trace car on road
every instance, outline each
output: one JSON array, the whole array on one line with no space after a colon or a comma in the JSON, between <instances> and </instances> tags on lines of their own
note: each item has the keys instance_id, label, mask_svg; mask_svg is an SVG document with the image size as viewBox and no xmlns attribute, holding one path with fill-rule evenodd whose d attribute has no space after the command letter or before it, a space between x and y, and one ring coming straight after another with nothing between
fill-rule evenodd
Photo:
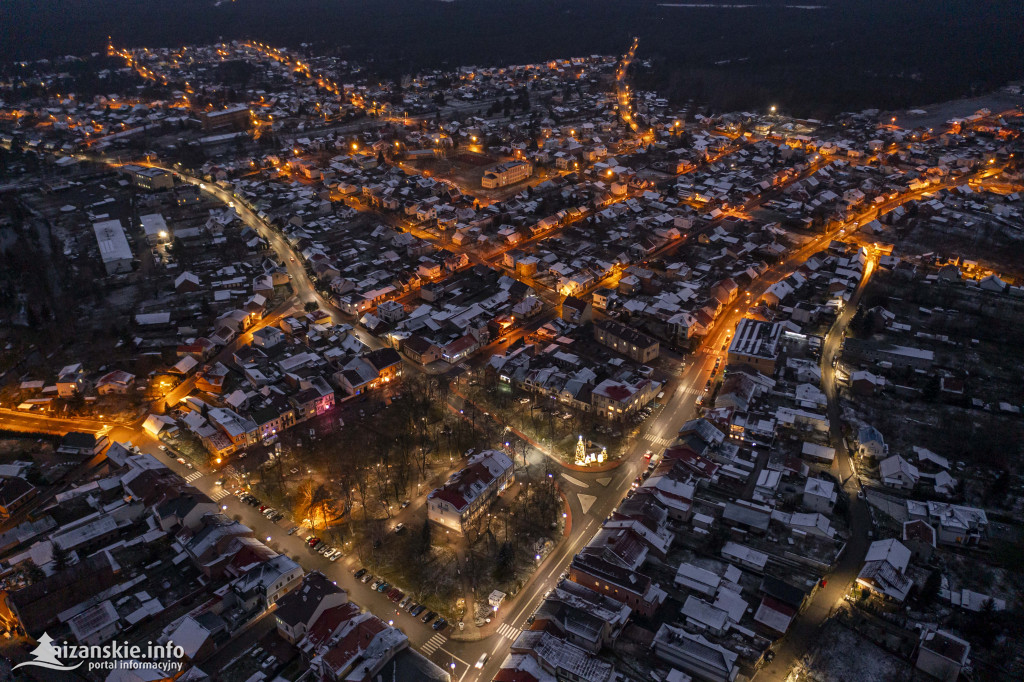
<instances>
[{"instance_id":1,"label":"car on road","mask_svg":"<svg viewBox=\"0 0 1024 682\"><path fill-rule=\"evenodd\" d=\"M424 623L428 623L436 617L437 613L433 611L429 611L420 619Z\"/></svg>"},{"instance_id":2,"label":"car on road","mask_svg":"<svg viewBox=\"0 0 1024 682\"><path fill-rule=\"evenodd\" d=\"M365 575L367 574L367 569L363 568L359 568L354 574L355 579L360 579Z\"/></svg>"},{"instance_id":3,"label":"car on road","mask_svg":"<svg viewBox=\"0 0 1024 682\"><path fill-rule=\"evenodd\" d=\"M184 458L180 457L179 457L175 460L180 464L187 464L186 460Z\"/></svg>"},{"instance_id":4,"label":"car on road","mask_svg":"<svg viewBox=\"0 0 1024 682\"><path fill-rule=\"evenodd\" d=\"M474 665L474 668L478 669L482 669L486 663L489 655L485 652L480 655L480 656Z\"/></svg>"},{"instance_id":5,"label":"car on road","mask_svg":"<svg viewBox=\"0 0 1024 682\"><path fill-rule=\"evenodd\" d=\"M161 445L157 448L161 451L165 453L168 452L168 448L164 445Z\"/></svg>"},{"instance_id":6,"label":"car on road","mask_svg":"<svg viewBox=\"0 0 1024 682\"><path fill-rule=\"evenodd\" d=\"M411 502L410 500L406 500L401 504L401 508L404 509L410 506Z\"/></svg>"},{"instance_id":7,"label":"car on road","mask_svg":"<svg viewBox=\"0 0 1024 682\"><path fill-rule=\"evenodd\" d=\"M226 479L222 477L215 481L215 485L218 486L222 486L226 483Z\"/></svg>"},{"instance_id":8,"label":"car on road","mask_svg":"<svg viewBox=\"0 0 1024 682\"><path fill-rule=\"evenodd\" d=\"M420 615L425 610L424 606L420 604L416 604L414 607L409 610L411 616L416 617Z\"/></svg>"},{"instance_id":9,"label":"car on road","mask_svg":"<svg viewBox=\"0 0 1024 682\"><path fill-rule=\"evenodd\" d=\"M440 617L433 623L432 627L435 631L439 631L444 629L447 625L446 618Z\"/></svg>"}]
</instances>

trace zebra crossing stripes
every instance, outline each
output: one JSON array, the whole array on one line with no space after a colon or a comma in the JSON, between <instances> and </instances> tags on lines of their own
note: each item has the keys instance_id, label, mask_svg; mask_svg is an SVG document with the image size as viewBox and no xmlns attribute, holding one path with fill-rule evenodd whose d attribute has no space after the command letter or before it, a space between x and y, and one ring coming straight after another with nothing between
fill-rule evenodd
<instances>
[{"instance_id":1,"label":"zebra crossing stripes","mask_svg":"<svg viewBox=\"0 0 1024 682\"><path fill-rule=\"evenodd\" d=\"M673 439L661 436L657 436L649 434L648 433L647 438L653 445L658 445L664 447L669 446L673 441Z\"/></svg>"},{"instance_id":2,"label":"zebra crossing stripes","mask_svg":"<svg viewBox=\"0 0 1024 682\"><path fill-rule=\"evenodd\" d=\"M215 502L221 500L221 499L230 495L230 492L222 488L217 490L216 490L209 495L210 499Z\"/></svg>"},{"instance_id":3,"label":"zebra crossing stripes","mask_svg":"<svg viewBox=\"0 0 1024 682\"><path fill-rule=\"evenodd\" d=\"M521 634L521 630L515 628L507 623L502 623L498 629L498 634L510 640L514 640Z\"/></svg>"},{"instance_id":4,"label":"zebra crossing stripes","mask_svg":"<svg viewBox=\"0 0 1024 682\"><path fill-rule=\"evenodd\" d=\"M185 482L192 482L202 477L204 473L197 471L193 471L193 472L184 477Z\"/></svg>"},{"instance_id":5,"label":"zebra crossing stripes","mask_svg":"<svg viewBox=\"0 0 1024 682\"><path fill-rule=\"evenodd\" d=\"M435 634L423 645L421 649L424 654L430 655L443 646L447 639L446 637L440 634Z\"/></svg>"}]
</instances>

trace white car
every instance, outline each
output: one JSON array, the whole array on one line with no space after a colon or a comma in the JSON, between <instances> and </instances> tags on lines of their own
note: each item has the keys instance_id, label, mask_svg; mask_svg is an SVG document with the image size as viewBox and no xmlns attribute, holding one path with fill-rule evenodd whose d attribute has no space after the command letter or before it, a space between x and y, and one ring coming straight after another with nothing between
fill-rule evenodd
<instances>
[{"instance_id":1,"label":"white car","mask_svg":"<svg viewBox=\"0 0 1024 682\"><path fill-rule=\"evenodd\" d=\"M482 654L474 665L474 668L479 669L483 668L488 658L488 654L486 652Z\"/></svg>"}]
</instances>

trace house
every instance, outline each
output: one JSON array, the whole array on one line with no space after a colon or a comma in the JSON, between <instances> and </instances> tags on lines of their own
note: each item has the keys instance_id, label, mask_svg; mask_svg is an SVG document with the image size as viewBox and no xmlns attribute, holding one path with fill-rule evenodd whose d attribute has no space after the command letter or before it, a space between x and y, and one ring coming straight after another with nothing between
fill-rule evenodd
<instances>
[{"instance_id":1,"label":"house","mask_svg":"<svg viewBox=\"0 0 1024 682\"><path fill-rule=\"evenodd\" d=\"M911 559L911 551L896 539L874 541L869 547L864 564L856 580L858 584L869 589L882 597L902 603L906 599L913 582L905 573Z\"/></svg>"},{"instance_id":2,"label":"house","mask_svg":"<svg viewBox=\"0 0 1024 682\"><path fill-rule=\"evenodd\" d=\"M496 682L526 682L533 680L548 682L552 680L571 680L575 682L613 682L619 678L613 665L598 658L590 652L546 630L532 629L520 633L512 643L509 654L503 662L499 671L492 679Z\"/></svg>"},{"instance_id":3,"label":"house","mask_svg":"<svg viewBox=\"0 0 1024 682\"><path fill-rule=\"evenodd\" d=\"M359 607L350 602L323 610L299 643L299 649L315 679L327 682L341 682L345 680L373 680L396 654L408 647L408 637L370 613L361 613Z\"/></svg>"},{"instance_id":4,"label":"house","mask_svg":"<svg viewBox=\"0 0 1024 682\"><path fill-rule=\"evenodd\" d=\"M868 425L863 425L857 432L858 455L862 457L866 457L874 459L881 459L884 455L888 454L888 447L885 443L882 434L872 426Z\"/></svg>"},{"instance_id":5,"label":"house","mask_svg":"<svg viewBox=\"0 0 1024 682\"><path fill-rule=\"evenodd\" d=\"M22 477L8 477L0 480L0 518L8 518L15 513L36 496L38 490Z\"/></svg>"},{"instance_id":6,"label":"house","mask_svg":"<svg viewBox=\"0 0 1024 682\"><path fill-rule=\"evenodd\" d=\"M514 468L512 460L502 451L488 450L479 453L470 458L465 468L453 474L443 486L432 491L427 497L428 519L459 534L464 533L468 525L485 511L490 501L514 481Z\"/></svg>"},{"instance_id":7,"label":"house","mask_svg":"<svg viewBox=\"0 0 1024 682\"><path fill-rule=\"evenodd\" d=\"M599 548L592 548L576 555L570 564L569 579L594 591L605 595L628 606L634 611L646 617L651 617L667 597L667 593L647 575L627 565L613 552L604 551Z\"/></svg>"},{"instance_id":8,"label":"house","mask_svg":"<svg viewBox=\"0 0 1024 682\"><path fill-rule=\"evenodd\" d=\"M58 374L58 378L56 384L58 396L62 398L67 398L84 393L86 385L85 374L83 367L81 363L75 363L61 369Z\"/></svg>"},{"instance_id":9,"label":"house","mask_svg":"<svg viewBox=\"0 0 1024 682\"><path fill-rule=\"evenodd\" d=\"M908 500L907 504L909 519L914 520L925 520L936 529L938 543L948 545L977 545L986 534L988 524L987 515L983 509L934 501L924 503Z\"/></svg>"},{"instance_id":10,"label":"house","mask_svg":"<svg viewBox=\"0 0 1024 682\"><path fill-rule=\"evenodd\" d=\"M803 506L813 512L828 514L832 512L838 496L834 483L825 479L813 478L808 478L805 484L802 498Z\"/></svg>"},{"instance_id":11,"label":"house","mask_svg":"<svg viewBox=\"0 0 1024 682\"><path fill-rule=\"evenodd\" d=\"M796 608L770 596L764 596L754 616L754 621L768 632L774 638L785 634L798 612Z\"/></svg>"},{"instance_id":12,"label":"house","mask_svg":"<svg viewBox=\"0 0 1024 682\"><path fill-rule=\"evenodd\" d=\"M667 624L662 624L656 634L652 643L652 650L656 658L704 682L733 682L739 673L738 654L709 640L702 636Z\"/></svg>"},{"instance_id":13,"label":"house","mask_svg":"<svg viewBox=\"0 0 1024 682\"><path fill-rule=\"evenodd\" d=\"M633 383L621 382L610 379L606 379L592 389L591 398L593 405L599 416L611 420L621 420L638 411L652 401L661 388L661 384L647 379L640 379Z\"/></svg>"},{"instance_id":14,"label":"house","mask_svg":"<svg viewBox=\"0 0 1024 682\"><path fill-rule=\"evenodd\" d=\"M305 575L301 584L278 600L274 613L278 632L286 641L295 644L300 641L325 611L348 602L347 592L328 579L317 570Z\"/></svg>"},{"instance_id":15,"label":"house","mask_svg":"<svg viewBox=\"0 0 1024 682\"><path fill-rule=\"evenodd\" d=\"M937 535L935 529L925 521L919 519L903 522L901 540L904 545L910 549L914 558L923 561L929 561L936 547L936 539Z\"/></svg>"},{"instance_id":16,"label":"house","mask_svg":"<svg viewBox=\"0 0 1024 682\"><path fill-rule=\"evenodd\" d=\"M646 363L658 357L659 353L659 345L658 341L646 335L616 321L608 319L604 319L594 324L594 337L596 341L642 364Z\"/></svg>"},{"instance_id":17,"label":"house","mask_svg":"<svg viewBox=\"0 0 1024 682\"><path fill-rule=\"evenodd\" d=\"M62 438L57 450L58 453L74 456L89 457L99 454L108 445L108 439L106 435L97 438L95 434L79 432L69 432Z\"/></svg>"},{"instance_id":18,"label":"house","mask_svg":"<svg viewBox=\"0 0 1024 682\"><path fill-rule=\"evenodd\" d=\"M581 300L573 296L567 296L562 304L561 315L562 319L572 324L581 325L590 321L592 312L591 304Z\"/></svg>"},{"instance_id":19,"label":"house","mask_svg":"<svg viewBox=\"0 0 1024 682\"><path fill-rule=\"evenodd\" d=\"M250 610L254 607L263 610L270 608L289 591L299 585L303 576L303 569L292 559L284 555L274 555L273 557L253 567L231 583L231 590L244 610Z\"/></svg>"},{"instance_id":20,"label":"house","mask_svg":"<svg viewBox=\"0 0 1024 682\"><path fill-rule=\"evenodd\" d=\"M920 479L921 475L917 467L911 464L900 455L895 455L882 460L879 464L879 468L882 484L888 487L904 490L913 490Z\"/></svg>"},{"instance_id":21,"label":"house","mask_svg":"<svg viewBox=\"0 0 1024 682\"><path fill-rule=\"evenodd\" d=\"M946 631L929 628L922 629L918 647L918 652L915 668L943 682L955 682L959 679L961 671L967 664L970 651L970 643Z\"/></svg>"},{"instance_id":22,"label":"house","mask_svg":"<svg viewBox=\"0 0 1024 682\"><path fill-rule=\"evenodd\" d=\"M405 339L401 344L401 348L405 355L415 362L424 365L430 364L439 360L442 358L442 350L432 342L421 336L414 334Z\"/></svg>"},{"instance_id":23,"label":"house","mask_svg":"<svg viewBox=\"0 0 1024 682\"><path fill-rule=\"evenodd\" d=\"M116 394L122 395L127 393L134 387L135 381L135 376L127 372L120 370L115 370L105 375L98 379L95 385L97 393L101 395Z\"/></svg>"}]
</instances>

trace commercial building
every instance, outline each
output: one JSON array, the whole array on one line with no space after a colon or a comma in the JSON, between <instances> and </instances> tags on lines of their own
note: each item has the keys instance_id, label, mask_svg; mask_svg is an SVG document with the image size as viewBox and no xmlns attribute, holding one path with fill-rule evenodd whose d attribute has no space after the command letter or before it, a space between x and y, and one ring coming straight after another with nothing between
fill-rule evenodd
<instances>
[{"instance_id":1,"label":"commercial building","mask_svg":"<svg viewBox=\"0 0 1024 682\"><path fill-rule=\"evenodd\" d=\"M108 275L112 275L131 272L133 255L120 220L114 219L95 223L93 227L101 258Z\"/></svg>"},{"instance_id":2,"label":"commercial building","mask_svg":"<svg viewBox=\"0 0 1024 682\"><path fill-rule=\"evenodd\" d=\"M164 218L160 213L141 215L139 219L147 240L149 244L154 245L164 242L169 241L171 233Z\"/></svg>"},{"instance_id":3,"label":"commercial building","mask_svg":"<svg viewBox=\"0 0 1024 682\"><path fill-rule=\"evenodd\" d=\"M174 182L173 175L168 171L158 168L146 167L130 164L122 167L122 172L126 173L130 178L134 186L143 190L152 191L172 188Z\"/></svg>"},{"instance_id":4,"label":"commercial building","mask_svg":"<svg viewBox=\"0 0 1024 682\"><path fill-rule=\"evenodd\" d=\"M481 182L483 188L494 189L492 188L501 187L519 182L528 178L532 175L533 167L531 163L526 161L513 161L500 164L485 172L482 177Z\"/></svg>"},{"instance_id":5,"label":"commercial building","mask_svg":"<svg viewBox=\"0 0 1024 682\"><path fill-rule=\"evenodd\" d=\"M470 459L467 467L456 473L443 486L432 491L428 497L428 519L448 529L463 533L466 526L480 515L495 496L514 481L513 462L505 453L493 449L479 453Z\"/></svg>"},{"instance_id":6,"label":"commercial building","mask_svg":"<svg viewBox=\"0 0 1024 682\"><path fill-rule=\"evenodd\" d=\"M252 118L247 104L239 104L222 110L211 111L200 114L200 119L203 130L208 132L213 131L240 130L247 128Z\"/></svg>"},{"instance_id":7,"label":"commercial building","mask_svg":"<svg viewBox=\"0 0 1024 682\"><path fill-rule=\"evenodd\" d=\"M779 352L779 345L782 329L781 325L777 323L770 323L744 318L737 325L735 335L728 349L728 364L748 364L767 376L774 375Z\"/></svg>"}]
</instances>

